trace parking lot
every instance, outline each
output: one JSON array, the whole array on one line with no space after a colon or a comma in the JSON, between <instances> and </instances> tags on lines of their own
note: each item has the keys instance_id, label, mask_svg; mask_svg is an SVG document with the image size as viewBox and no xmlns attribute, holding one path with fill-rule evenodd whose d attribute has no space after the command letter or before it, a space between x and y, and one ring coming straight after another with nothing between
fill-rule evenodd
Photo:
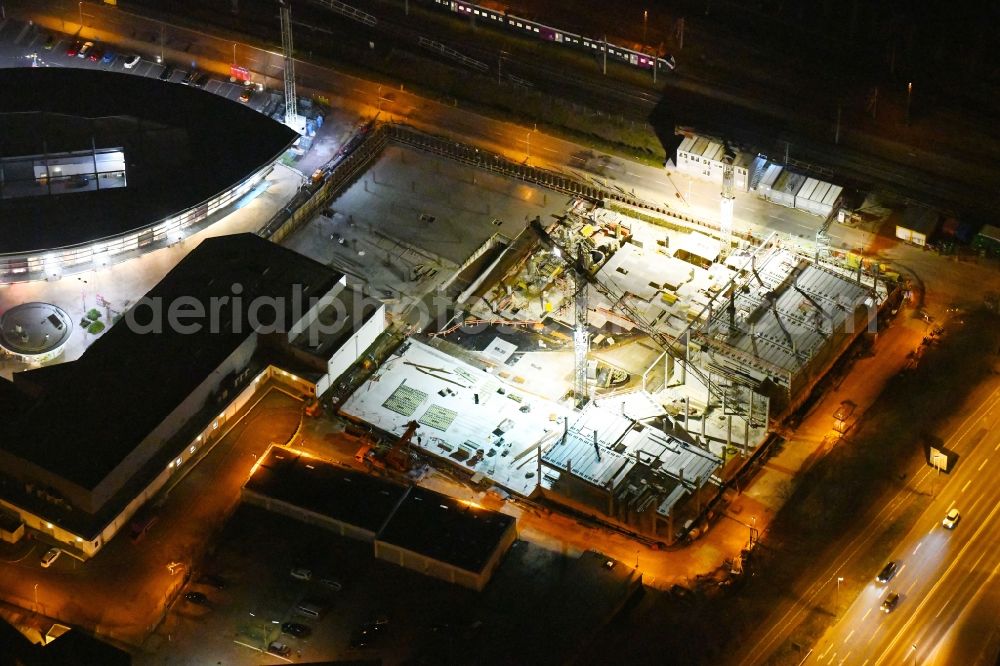
<instances>
[{"instance_id":1,"label":"parking lot","mask_svg":"<svg viewBox=\"0 0 1000 666\"><path fill-rule=\"evenodd\" d=\"M447 621L452 611L472 603L476 593L372 558L372 545L342 537L247 504L239 508L227 525L204 569L225 581L225 589L195 582L188 589L205 594L204 604L179 600L159 630L147 641L146 654L137 655L136 664L193 663L276 663L277 656L262 654L274 640L288 645L291 661L382 657L386 663L402 663L434 623ZM352 636L365 622L386 621L385 628L367 648L350 648ZM282 632L281 624L291 622L308 626L309 634L300 638ZM323 609L320 618L303 616L295 608L305 600ZM299 580L290 574L295 567L310 571L312 580Z\"/></svg>"},{"instance_id":2,"label":"parking lot","mask_svg":"<svg viewBox=\"0 0 1000 666\"><path fill-rule=\"evenodd\" d=\"M445 664L560 663L566 655L581 651L598 629L606 624L637 589L638 579L632 568L592 552L574 558L524 542L516 543L495 575L496 580L481 594L373 558L371 544L346 538L251 505L242 505L229 521L205 567L217 584L193 582L184 590L202 593L197 602L180 600L135 660L135 664L199 663L233 664L379 659L386 664L418 663ZM305 625L307 634L299 637L281 630L288 622ZM320 618L304 616L297 607L310 603L322 609ZM367 625L372 639L368 645L356 646L360 628ZM289 649L286 657L267 653L268 646L276 642ZM310 581L292 576L294 568L310 571ZM546 616L545 627L535 620Z\"/></svg>"},{"instance_id":3,"label":"parking lot","mask_svg":"<svg viewBox=\"0 0 1000 666\"><path fill-rule=\"evenodd\" d=\"M75 36L47 30L37 26L9 20L0 20L0 57L6 66L73 67L96 69L159 79L173 83L191 83L199 72L196 62L183 66L157 62L157 57L138 53L134 50L121 50L115 45L105 45L98 41L79 38ZM276 112L284 113L281 94L267 89L262 91L255 88L245 103L255 110L270 115ZM201 86L208 92L222 96L239 102L246 87L239 82L235 83L205 74L205 79ZM83 56L78 52L87 42L93 44ZM101 56L96 60L90 59L95 53ZM132 61L135 55L139 55L138 61Z\"/></svg>"}]
</instances>

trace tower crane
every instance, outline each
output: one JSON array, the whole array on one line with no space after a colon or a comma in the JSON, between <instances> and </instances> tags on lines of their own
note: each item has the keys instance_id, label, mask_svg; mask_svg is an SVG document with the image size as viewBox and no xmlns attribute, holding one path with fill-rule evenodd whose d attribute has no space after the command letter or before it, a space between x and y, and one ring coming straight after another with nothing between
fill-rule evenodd
<instances>
[{"instance_id":1,"label":"tower crane","mask_svg":"<svg viewBox=\"0 0 1000 666\"><path fill-rule=\"evenodd\" d=\"M285 119L283 123L301 135L305 133L305 118L297 114L297 103L294 64L294 53L290 12L290 0L278 0L281 27L285 102Z\"/></svg>"},{"instance_id":2,"label":"tower crane","mask_svg":"<svg viewBox=\"0 0 1000 666\"><path fill-rule=\"evenodd\" d=\"M729 387L716 384L708 373L687 358L685 344L659 330L630 305L625 295L613 286L598 280L585 263L587 251L583 241L577 244L574 253L559 243L542 225L537 217L529 224L545 247L571 267L574 278L576 317L574 332L574 395L579 396L576 401L579 408L587 400L586 383L586 361L589 350L589 337L587 331L587 287L591 285L611 302L612 307L629 320L680 366L682 374L689 372L708 390L710 399L715 398L726 402L725 393ZM750 400L753 401L754 388L743 385L751 391ZM688 336L692 335L689 325L683 335ZM730 306L735 310L731 299ZM725 373L725 377L733 378Z\"/></svg>"}]
</instances>

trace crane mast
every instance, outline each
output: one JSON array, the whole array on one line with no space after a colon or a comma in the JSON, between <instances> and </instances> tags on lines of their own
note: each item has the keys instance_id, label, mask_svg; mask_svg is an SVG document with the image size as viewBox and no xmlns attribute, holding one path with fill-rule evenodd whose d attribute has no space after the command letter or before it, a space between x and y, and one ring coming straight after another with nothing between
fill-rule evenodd
<instances>
[{"instance_id":1,"label":"crane mast","mask_svg":"<svg viewBox=\"0 0 1000 666\"><path fill-rule=\"evenodd\" d=\"M279 0L283 62L285 106L285 124L300 134L305 134L305 119L297 113L297 102L294 65L294 52L290 12L290 5L288 0Z\"/></svg>"}]
</instances>

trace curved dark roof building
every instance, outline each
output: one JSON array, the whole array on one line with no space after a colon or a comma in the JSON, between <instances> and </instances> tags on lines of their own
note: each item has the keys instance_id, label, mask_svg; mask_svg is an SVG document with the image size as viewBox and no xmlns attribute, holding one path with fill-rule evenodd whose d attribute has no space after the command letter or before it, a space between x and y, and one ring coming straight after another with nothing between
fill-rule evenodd
<instances>
[{"instance_id":1,"label":"curved dark roof building","mask_svg":"<svg viewBox=\"0 0 1000 666\"><path fill-rule=\"evenodd\" d=\"M267 175L274 161L297 139L296 133L245 106L196 88L130 74L69 68L0 68L0 226L0 280L10 281L46 277L78 268L89 269L101 254L105 263L179 239L184 228L195 224L249 190Z\"/></svg>"}]
</instances>

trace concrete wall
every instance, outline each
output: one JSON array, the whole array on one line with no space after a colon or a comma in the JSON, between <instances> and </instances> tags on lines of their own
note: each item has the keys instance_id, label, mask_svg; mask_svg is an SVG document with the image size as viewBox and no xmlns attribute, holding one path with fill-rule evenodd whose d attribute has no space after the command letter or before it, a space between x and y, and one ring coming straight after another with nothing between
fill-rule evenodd
<instances>
[{"instance_id":1,"label":"concrete wall","mask_svg":"<svg viewBox=\"0 0 1000 666\"><path fill-rule=\"evenodd\" d=\"M489 579L488 575L474 573L414 552L389 543L375 540L375 557L422 574L479 591L484 588Z\"/></svg>"},{"instance_id":2,"label":"concrete wall","mask_svg":"<svg viewBox=\"0 0 1000 666\"><path fill-rule=\"evenodd\" d=\"M328 360L326 376L317 382L317 394L321 394L355 362L359 359L362 355L386 329L385 306L380 304L375 312L361 326Z\"/></svg>"}]
</instances>

